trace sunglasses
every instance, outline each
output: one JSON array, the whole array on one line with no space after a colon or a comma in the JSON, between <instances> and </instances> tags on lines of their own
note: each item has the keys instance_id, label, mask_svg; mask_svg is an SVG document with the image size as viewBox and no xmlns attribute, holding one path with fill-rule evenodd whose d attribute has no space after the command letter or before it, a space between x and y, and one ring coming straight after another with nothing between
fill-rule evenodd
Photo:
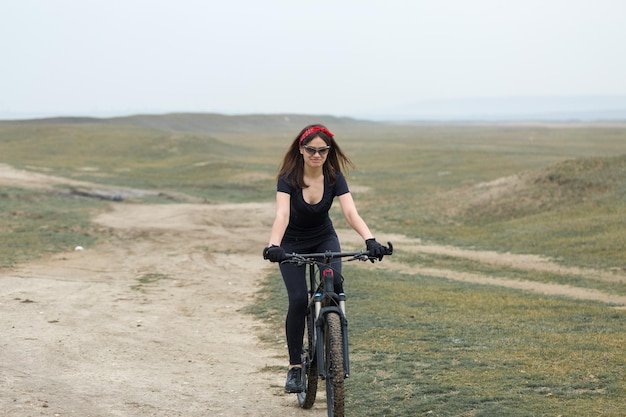
<instances>
[{"instance_id":1,"label":"sunglasses","mask_svg":"<svg viewBox=\"0 0 626 417\"><path fill-rule=\"evenodd\" d=\"M330 149L330 146L327 146L319 148L312 147L307 145L302 146L309 156L314 156L318 152L320 156L324 156L327 155Z\"/></svg>"}]
</instances>

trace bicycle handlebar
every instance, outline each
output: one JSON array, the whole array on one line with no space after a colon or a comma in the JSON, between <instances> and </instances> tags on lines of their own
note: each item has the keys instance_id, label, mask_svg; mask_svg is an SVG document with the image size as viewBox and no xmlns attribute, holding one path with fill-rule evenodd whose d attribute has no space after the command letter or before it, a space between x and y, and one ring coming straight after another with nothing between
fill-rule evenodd
<instances>
[{"instance_id":1,"label":"bicycle handlebar","mask_svg":"<svg viewBox=\"0 0 626 417\"><path fill-rule=\"evenodd\" d=\"M322 258L326 261L333 259L348 257L353 257L349 260L360 260L365 261L369 260L373 262L377 257L371 255L369 251L350 252L333 252L329 251L321 253L310 253L306 254L290 253L285 253L285 259L281 262L318 262L317 259ZM383 247L385 251L383 255L393 255L393 246L391 242L387 242L389 247Z\"/></svg>"}]
</instances>

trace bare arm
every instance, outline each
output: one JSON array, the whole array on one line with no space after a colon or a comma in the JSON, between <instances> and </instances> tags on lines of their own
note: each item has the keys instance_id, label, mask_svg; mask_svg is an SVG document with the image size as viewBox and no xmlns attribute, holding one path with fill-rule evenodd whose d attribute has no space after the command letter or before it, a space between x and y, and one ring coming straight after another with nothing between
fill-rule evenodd
<instances>
[{"instance_id":1,"label":"bare arm","mask_svg":"<svg viewBox=\"0 0 626 417\"><path fill-rule=\"evenodd\" d=\"M373 236L367 225L358 213L356 206L352 197L350 193L346 193L338 197L339 202L343 213L346 220L351 227L365 240L373 238Z\"/></svg>"},{"instance_id":2,"label":"bare arm","mask_svg":"<svg viewBox=\"0 0 626 417\"><path fill-rule=\"evenodd\" d=\"M289 222L290 212L290 195L283 192L277 192L276 199L276 216L272 228L268 246L277 245L275 246L280 246L285 232Z\"/></svg>"}]
</instances>

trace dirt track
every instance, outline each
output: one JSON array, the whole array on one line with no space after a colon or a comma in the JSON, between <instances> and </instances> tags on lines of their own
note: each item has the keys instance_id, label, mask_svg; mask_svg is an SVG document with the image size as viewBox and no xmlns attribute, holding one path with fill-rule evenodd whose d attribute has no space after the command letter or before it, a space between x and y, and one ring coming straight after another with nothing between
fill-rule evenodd
<instances>
[{"instance_id":1,"label":"dirt track","mask_svg":"<svg viewBox=\"0 0 626 417\"><path fill-rule=\"evenodd\" d=\"M286 351L280 334L274 347L259 342L258 333L265 326L240 310L253 302L259 283L273 267L261 259L260 252L266 242L273 216L272 204L211 205L187 204L152 205L113 203L114 210L93 219L114 231L114 241L81 251L70 249L55 256L0 272L0 315L3 328L0 338L0 408L5 416L168 416L286 416L303 414L292 395L283 395L284 372L274 370L286 365ZM626 280L622 271L614 273L564 269L542 258L471 251L422 244L419 240L380 234L380 240L393 240L399 249L466 257L488 263L504 263L526 268L592 275L605 280ZM492 285L512 286L523 290L610 302L626 305L626 298L578 288L482 277L475 274L411 267L387 259L376 267L393 269L401 273L419 273ZM0 166L0 184L46 188L54 179ZM362 244L354 232L341 230L341 237L346 246ZM307 416L325 416L323 397Z\"/></svg>"}]
</instances>

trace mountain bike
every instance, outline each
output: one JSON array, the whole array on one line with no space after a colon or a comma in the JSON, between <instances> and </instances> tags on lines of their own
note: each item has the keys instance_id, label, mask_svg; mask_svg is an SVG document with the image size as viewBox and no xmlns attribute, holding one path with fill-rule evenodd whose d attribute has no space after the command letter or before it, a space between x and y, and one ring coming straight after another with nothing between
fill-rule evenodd
<instances>
[{"instance_id":1,"label":"mountain bike","mask_svg":"<svg viewBox=\"0 0 626 417\"><path fill-rule=\"evenodd\" d=\"M299 406L309 410L316 400L318 380L324 380L326 384L326 394L328 417L344 417L344 380L350 375L348 347L348 323L346 317L346 297L344 293L336 294L334 290L335 279L344 279L340 276L336 277L331 263L332 259L345 258L349 261L357 260L374 262L377 258L370 256L369 251L351 252L328 252L320 253L298 254L294 253L286 254L285 262L308 267L309 304L307 310L302 357L302 374L304 391L297 394ZM393 245L389 241L384 255L392 255Z\"/></svg>"}]
</instances>

